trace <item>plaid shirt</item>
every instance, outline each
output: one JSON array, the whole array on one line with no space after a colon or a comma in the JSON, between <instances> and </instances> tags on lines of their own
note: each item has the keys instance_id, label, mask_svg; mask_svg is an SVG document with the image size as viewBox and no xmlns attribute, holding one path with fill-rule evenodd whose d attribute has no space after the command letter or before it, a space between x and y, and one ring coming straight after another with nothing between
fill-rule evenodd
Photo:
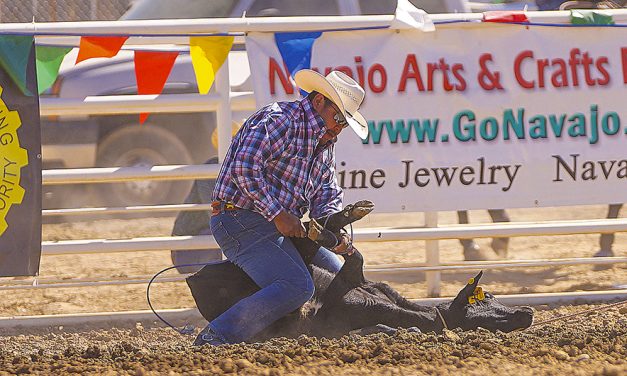
<instances>
[{"instance_id":1,"label":"plaid shirt","mask_svg":"<svg viewBox=\"0 0 627 376\"><path fill-rule=\"evenodd\" d=\"M271 222L283 209L300 218L309 210L310 218L318 218L340 211L342 207L342 192L335 175L335 162L334 143L329 143L316 151L319 141L326 131L323 119L317 114L308 98L304 98L298 101L273 103L261 109L250 117L235 136L224 161L213 194L213 200L231 201L236 206L258 212Z\"/></svg>"}]
</instances>

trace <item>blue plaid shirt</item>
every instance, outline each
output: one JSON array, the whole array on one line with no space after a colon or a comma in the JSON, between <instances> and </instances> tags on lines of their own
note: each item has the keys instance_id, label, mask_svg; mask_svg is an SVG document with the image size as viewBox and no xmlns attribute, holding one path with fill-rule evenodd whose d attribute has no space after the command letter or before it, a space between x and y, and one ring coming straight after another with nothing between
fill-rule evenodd
<instances>
[{"instance_id":1,"label":"blue plaid shirt","mask_svg":"<svg viewBox=\"0 0 627 376\"><path fill-rule=\"evenodd\" d=\"M248 118L234 138L222 166L213 194L213 200L231 201L236 206L258 212L271 222L283 209L300 218L309 210L311 218L318 218L340 211L342 207L342 192L335 174L335 162L334 143L331 142L316 150L320 140L326 131L324 121L313 108L311 102L307 97L297 101L273 103L263 108Z\"/></svg>"}]
</instances>

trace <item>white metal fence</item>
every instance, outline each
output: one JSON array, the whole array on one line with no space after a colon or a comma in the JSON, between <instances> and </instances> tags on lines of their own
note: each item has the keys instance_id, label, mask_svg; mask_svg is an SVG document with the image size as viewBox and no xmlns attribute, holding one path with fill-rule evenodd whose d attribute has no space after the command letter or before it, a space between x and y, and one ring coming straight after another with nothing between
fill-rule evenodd
<instances>
[{"instance_id":1,"label":"white metal fence","mask_svg":"<svg viewBox=\"0 0 627 376\"><path fill-rule=\"evenodd\" d=\"M441 263L439 259L438 240L444 239L554 235L627 232L627 219L619 219L478 225L438 226L438 213L426 213L424 227L397 229L360 229L355 232L357 242L373 242L409 240L426 240L426 264L386 265L368 269L371 273L409 270L427 272L428 296L440 296L440 272L450 270L510 268L583 264L611 264L627 262L627 257L527 260L488 262ZM293 17L288 20L262 18L205 20L137 21L109 23L97 22L0 25L0 31L36 31L39 43L50 43L58 33L87 34L137 34L155 36L166 34L189 34L223 32L310 30L388 26L392 23L392 16L352 16L348 17ZM205 96L190 94L151 96L133 95L98 97L89 97L82 100L41 99L41 115L91 114L114 114L148 112L198 112L210 110L217 112L219 154L222 159L230 142L231 109L253 109L255 105L252 93L235 93L230 91L227 62L216 76L216 93ZM216 177L219 170L218 165L193 165L189 166L158 166L150 167L47 170L43 172L43 185L90 183L121 182L136 180L177 180ZM216 244L211 236L186 236L109 240L71 240L42 243L43 255L80 253L130 252L152 250L204 249ZM122 279L110 279L102 278L63 280L40 277L27 281L1 281L0 290L70 287L118 284L147 283L149 276L134 276ZM178 205L143 206L116 208L84 208L45 210L43 216L190 210L207 210L207 205L182 204ZM528 17L531 21L556 23L569 21L568 12L529 12ZM481 14L432 15L433 21L465 20L480 20ZM617 23L627 21L627 11L620 10L612 12ZM627 290L613 291L611 296L627 296ZM156 38L151 42L162 44L164 39ZM140 43L151 43L150 38L143 38ZM184 277L174 277L166 280L179 280ZM130 39L130 44L139 43Z\"/></svg>"}]
</instances>

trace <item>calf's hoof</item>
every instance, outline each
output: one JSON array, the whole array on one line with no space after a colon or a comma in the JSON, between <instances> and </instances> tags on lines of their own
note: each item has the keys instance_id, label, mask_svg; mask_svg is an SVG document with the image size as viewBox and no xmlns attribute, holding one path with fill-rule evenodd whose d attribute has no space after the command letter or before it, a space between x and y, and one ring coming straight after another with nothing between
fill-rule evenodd
<instances>
[{"instance_id":1,"label":"calf's hoof","mask_svg":"<svg viewBox=\"0 0 627 376\"><path fill-rule=\"evenodd\" d=\"M482 249L475 243L473 243L469 246L464 246L464 257L465 261L492 261L497 259L494 253Z\"/></svg>"},{"instance_id":2,"label":"calf's hoof","mask_svg":"<svg viewBox=\"0 0 627 376\"><path fill-rule=\"evenodd\" d=\"M328 249L332 249L337 246L338 240L336 236L330 231L324 228L314 218L309 222L308 229L308 238L314 241L323 247Z\"/></svg>"},{"instance_id":3,"label":"calf's hoof","mask_svg":"<svg viewBox=\"0 0 627 376\"><path fill-rule=\"evenodd\" d=\"M347 205L342 212L343 216L347 218L350 224L351 223L361 219L371 212L374 208L374 203L370 201L366 200L360 200L353 204Z\"/></svg>"}]
</instances>

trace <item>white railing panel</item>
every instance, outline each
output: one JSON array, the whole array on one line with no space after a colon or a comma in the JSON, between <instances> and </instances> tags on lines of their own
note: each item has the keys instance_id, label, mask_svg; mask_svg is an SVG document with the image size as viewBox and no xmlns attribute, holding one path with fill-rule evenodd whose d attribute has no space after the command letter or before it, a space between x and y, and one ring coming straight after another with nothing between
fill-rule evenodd
<instances>
[{"instance_id":1,"label":"white railing panel","mask_svg":"<svg viewBox=\"0 0 627 376\"><path fill-rule=\"evenodd\" d=\"M375 228L355 229L354 234L355 241L379 242L385 241L433 240L520 236L571 235L576 234L607 232L605 233L627 232L627 219L614 219L533 223L519 223L484 225L461 225L436 228ZM73 240L49 242L42 242L42 254L67 254L90 253L127 252L139 251L219 248L212 235L199 235L198 236L158 237L111 240L106 239Z\"/></svg>"}]
</instances>

